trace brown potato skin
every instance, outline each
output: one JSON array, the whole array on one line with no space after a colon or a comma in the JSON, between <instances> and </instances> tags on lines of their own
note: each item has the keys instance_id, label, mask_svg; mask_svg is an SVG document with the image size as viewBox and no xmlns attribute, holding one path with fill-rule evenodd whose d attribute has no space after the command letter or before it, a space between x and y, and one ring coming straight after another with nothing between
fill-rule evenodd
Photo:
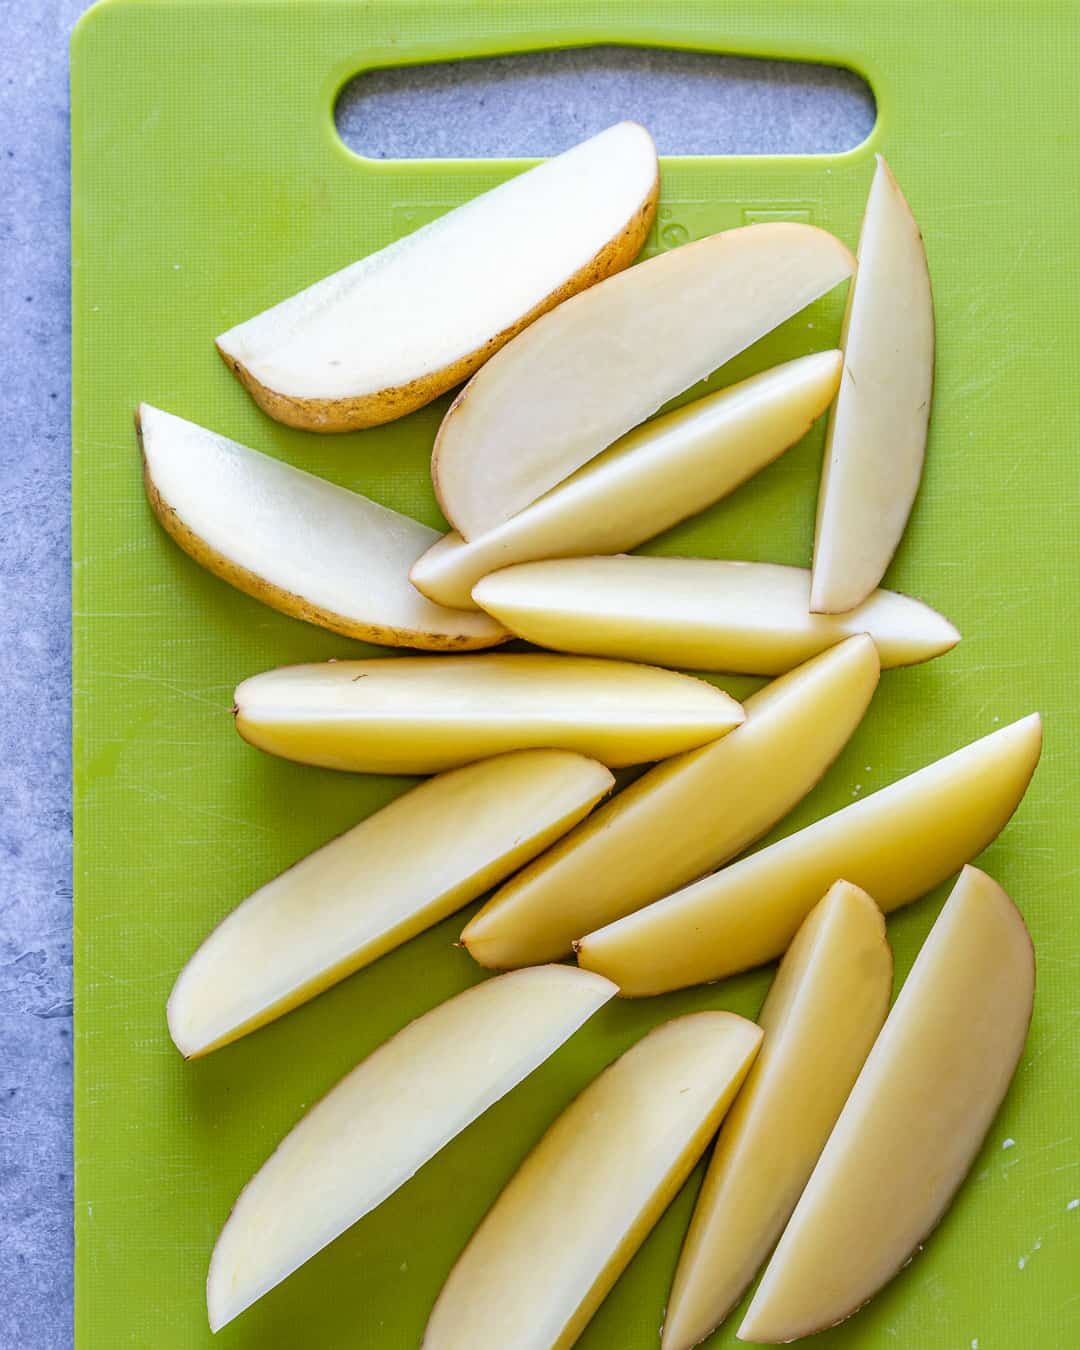
<instances>
[{"instance_id":1,"label":"brown potato skin","mask_svg":"<svg viewBox=\"0 0 1080 1350\"><path fill-rule=\"evenodd\" d=\"M245 594L292 618L300 619L344 636L378 645L444 653L476 650L500 645L512 636L507 632L489 639L458 635L437 635L376 625L366 625L314 605L304 598L277 586L220 554L194 533L160 494L152 478L143 449L141 423L136 411L135 424L143 465L143 480L148 501L161 526L180 548L207 570Z\"/></svg>"},{"instance_id":2,"label":"brown potato skin","mask_svg":"<svg viewBox=\"0 0 1080 1350\"><path fill-rule=\"evenodd\" d=\"M218 348L219 353L261 410L275 420L290 427L323 434L346 432L388 423L421 408L474 374L492 355L526 327L565 300L629 266L640 252L652 225L659 197L659 178L658 174L645 198L624 228L604 245L580 270L515 322L488 340L484 345L436 371L429 372L405 384L364 395L339 399L306 399L280 394L261 383L245 366Z\"/></svg>"}]
</instances>

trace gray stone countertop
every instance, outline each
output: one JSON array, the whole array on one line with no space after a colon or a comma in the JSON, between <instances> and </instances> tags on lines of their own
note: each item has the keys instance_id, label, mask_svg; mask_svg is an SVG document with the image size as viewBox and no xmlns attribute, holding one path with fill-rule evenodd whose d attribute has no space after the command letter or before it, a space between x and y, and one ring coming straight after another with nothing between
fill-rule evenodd
<instances>
[{"instance_id":1,"label":"gray stone countertop","mask_svg":"<svg viewBox=\"0 0 1080 1350\"><path fill-rule=\"evenodd\" d=\"M10 0L0 56L0 317L4 370L0 518L0 1081L0 1348L58 1350L72 1343L72 1096L69 529L68 39L84 0ZM841 71L698 55L603 48L370 75L351 88L339 108L339 124L348 144L376 157L538 155L556 152L623 116L637 117L654 131L661 153L783 153L842 150L861 141L873 126L873 101L859 81Z\"/></svg>"}]
</instances>

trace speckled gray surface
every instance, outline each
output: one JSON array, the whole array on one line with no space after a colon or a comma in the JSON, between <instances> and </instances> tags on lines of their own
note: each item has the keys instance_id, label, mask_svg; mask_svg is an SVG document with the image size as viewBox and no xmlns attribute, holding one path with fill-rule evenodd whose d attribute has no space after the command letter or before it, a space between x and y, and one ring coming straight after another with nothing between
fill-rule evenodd
<instances>
[{"instance_id":1,"label":"speckled gray surface","mask_svg":"<svg viewBox=\"0 0 1080 1350\"><path fill-rule=\"evenodd\" d=\"M0 47L0 339L5 359L5 433L0 445L0 682L5 696L0 721L0 1214L0 1350L60 1350L71 1343L71 940L69 634L69 428L67 40L84 0L13 0L5 9L5 41ZM559 150L622 116L635 116L653 130L662 153L835 151L860 142L873 124L873 105L859 82L840 72L680 54L598 49L585 53L561 53L371 76L348 91L339 108L342 133L354 147L379 157L426 155L541 155ZM489 104L475 93L498 83L501 95Z\"/></svg>"}]
</instances>

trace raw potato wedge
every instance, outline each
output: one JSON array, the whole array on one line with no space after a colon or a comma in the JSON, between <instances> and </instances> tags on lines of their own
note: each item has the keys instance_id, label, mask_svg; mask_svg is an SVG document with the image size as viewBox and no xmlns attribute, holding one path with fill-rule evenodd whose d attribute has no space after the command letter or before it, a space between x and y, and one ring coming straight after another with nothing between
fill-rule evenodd
<instances>
[{"instance_id":1,"label":"raw potato wedge","mask_svg":"<svg viewBox=\"0 0 1080 1350\"><path fill-rule=\"evenodd\" d=\"M663 253L568 300L513 340L485 365L456 398L437 433L431 472L444 515L464 538L471 541L510 518L657 411L668 400L694 385L763 335L850 276L855 259L834 236L807 224L779 222L734 229Z\"/></svg>"},{"instance_id":2,"label":"raw potato wedge","mask_svg":"<svg viewBox=\"0 0 1080 1350\"><path fill-rule=\"evenodd\" d=\"M659 189L657 156L650 135L637 123L623 122L479 196L402 239L324 279L217 338L218 350L261 409L281 422L313 432L340 432L388 422L420 407L467 378L513 336L556 304L627 266L639 252L651 227Z\"/></svg>"},{"instance_id":3,"label":"raw potato wedge","mask_svg":"<svg viewBox=\"0 0 1080 1350\"><path fill-rule=\"evenodd\" d=\"M364 497L144 403L136 415L148 501L166 532L197 562L243 592L288 615L369 642L439 651L485 648L505 641L508 635L494 620L437 606L416 592L408 580L409 567L439 538L438 532Z\"/></svg>"},{"instance_id":4,"label":"raw potato wedge","mask_svg":"<svg viewBox=\"0 0 1080 1350\"><path fill-rule=\"evenodd\" d=\"M758 1271L789 1218L886 1017L891 997L893 966L882 914L867 893L842 881L835 884L805 920L782 961L758 1019L764 1034L763 1046L739 1096L721 1129L681 1254L664 1323L661 1350L690 1350L724 1321Z\"/></svg>"},{"instance_id":5,"label":"raw potato wedge","mask_svg":"<svg viewBox=\"0 0 1080 1350\"><path fill-rule=\"evenodd\" d=\"M773 959L785 950L807 913L836 878L843 877L866 889L887 913L930 891L985 848L1007 823L1023 796L1041 753L1041 718L1035 713L993 733L713 875L592 934L577 944L579 964L612 978L626 996L650 995L723 977Z\"/></svg>"},{"instance_id":6,"label":"raw potato wedge","mask_svg":"<svg viewBox=\"0 0 1080 1350\"><path fill-rule=\"evenodd\" d=\"M282 668L254 676L239 684L235 697L236 729L251 745L293 760L342 770L396 774L431 774L509 750L554 747L577 751L612 767L663 758L719 738L744 720L741 706L715 687L689 676L632 664L537 654L499 654L495 656L326 662Z\"/></svg>"},{"instance_id":7,"label":"raw potato wedge","mask_svg":"<svg viewBox=\"0 0 1080 1350\"><path fill-rule=\"evenodd\" d=\"M909 207L884 158L879 154L858 245L858 273L850 288L841 342L844 350L844 374L827 432L818 504L811 603L814 612L844 612L855 608L878 586L902 536L922 475L932 392L935 336L932 294L922 238Z\"/></svg>"},{"instance_id":8,"label":"raw potato wedge","mask_svg":"<svg viewBox=\"0 0 1080 1350\"><path fill-rule=\"evenodd\" d=\"M742 1083L761 1042L760 1028L727 1012L700 1012L660 1025L606 1069L554 1122L500 1195L454 1267L433 1310L422 1343L422 1350L565 1350L575 1341L700 1157Z\"/></svg>"},{"instance_id":9,"label":"raw potato wedge","mask_svg":"<svg viewBox=\"0 0 1080 1350\"><path fill-rule=\"evenodd\" d=\"M617 991L607 981L564 966L544 966L485 981L429 1011L384 1043L306 1113L241 1193L215 1247L206 1283L210 1328L219 1330L398 1189L443 1147L543 1062Z\"/></svg>"},{"instance_id":10,"label":"raw potato wedge","mask_svg":"<svg viewBox=\"0 0 1080 1350\"><path fill-rule=\"evenodd\" d=\"M738 1334L743 1341L781 1343L834 1326L859 1309L914 1256L943 1215L972 1164L1008 1088L1025 1044L1033 1003L1036 959L1021 913L998 884L981 871L966 867L925 943L872 1050L765 1273Z\"/></svg>"},{"instance_id":11,"label":"raw potato wedge","mask_svg":"<svg viewBox=\"0 0 1080 1350\"><path fill-rule=\"evenodd\" d=\"M529 560L622 552L632 548L719 500L774 460L807 432L837 391L842 362L839 352L822 352L794 360L698 400L631 431L602 454L519 513L469 544L454 531L440 539L413 567L409 576L418 589L437 603L462 608L478 608L471 594L474 584L492 571Z\"/></svg>"},{"instance_id":12,"label":"raw potato wedge","mask_svg":"<svg viewBox=\"0 0 1080 1350\"><path fill-rule=\"evenodd\" d=\"M643 775L500 888L463 930L461 941L482 965L509 968L569 956L574 939L666 895L723 864L762 835L814 786L859 724L878 684L879 662L872 639L863 635L851 638L777 680L745 702L746 722L723 740L666 761Z\"/></svg>"},{"instance_id":13,"label":"raw potato wedge","mask_svg":"<svg viewBox=\"0 0 1080 1350\"><path fill-rule=\"evenodd\" d=\"M559 750L529 750L508 754L450 771L417 786L260 888L237 908L207 938L179 976L167 1006L173 1042L188 1059L204 1055L282 1015L459 909L542 851L583 817L615 782L609 771L592 759Z\"/></svg>"},{"instance_id":14,"label":"raw potato wedge","mask_svg":"<svg viewBox=\"0 0 1080 1350\"><path fill-rule=\"evenodd\" d=\"M915 664L949 651L961 636L943 616L915 599L885 590L877 591L855 610L840 616L819 616L808 613L810 572L798 568L771 564L687 558L622 556L540 561L509 567L482 580L473 590L477 603L522 638L548 648L697 669L768 675L781 673L852 635L865 632L876 640L883 668Z\"/></svg>"}]
</instances>

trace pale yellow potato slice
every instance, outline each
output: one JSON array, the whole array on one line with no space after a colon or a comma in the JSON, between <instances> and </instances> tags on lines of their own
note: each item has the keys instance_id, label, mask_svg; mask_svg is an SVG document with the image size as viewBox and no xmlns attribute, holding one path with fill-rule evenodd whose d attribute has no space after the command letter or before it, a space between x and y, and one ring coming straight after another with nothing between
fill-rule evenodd
<instances>
[{"instance_id":1,"label":"pale yellow potato slice","mask_svg":"<svg viewBox=\"0 0 1080 1350\"><path fill-rule=\"evenodd\" d=\"M858 245L858 272L850 288L841 341L844 351L844 374L827 433L818 503L811 606L815 612L843 612L855 608L878 586L902 536L922 475L932 392L935 338L932 294L921 232L884 158L879 154Z\"/></svg>"},{"instance_id":2,"label":"pale yellow potato slice","mask_svg":"<svg viewBox=\"0 0 1080 1350\"><path fill-rule=\"evenodd\" d=\"M845 878L867 890L886 913L930 891L985 848L1007 823L1026 790L1041 752L1041 718L1035 713L1001 729L678 892L587 936L577 945L579 964L614 979L625 996L644 996L717 979L771 960L784 951L807 913L836 878Z\"/></svg>"},{"instance_id":3,"label":"pale yellow potato slice","mask_svg":"<svg viewBox=\"0 0 1080 1350\"><path fill-rule=\"evenodd\" d=\"M638 427L533 504L469 544L455 531L443 537L413 565L410 575L414 585L437 604L477 609L471 589L485 575L513 564L536 559L618 553L632 548L719 500L775 459L807 432L836 392L842 363L839 352L820 352L778 366Z\"/></svg>"},{"instance_id":4,"label":"pale yellow potato slice","mask_svg":"<svg viewBox=\"0 0 1080 1350\"><path fill-rule=\"evenodd\" d=\"M700 1157L742 1083L761 1042L760 1028L726 1012L700 1012L660 1025L609 1066L554 1122L500 1195L453 1268L429 1319L421 1350L567 1350L575 1341Z\"/></svg>"},{"instance_id":5,"label":"pale yellow potato slice","mask_svg":"<svg viewBox=\"0 0 1080 1350\"><path fill-rule=\"evenodd\" d=\"M220 336L216 343L223 358L262 409L281 422L315 432L337 432L384 423L417 409L468 377L509 339L556 304L627 266L642 248L654 217L659 187L657 156L650 135L637 123L623 122L454 209L411 234L325 278Z\"/></svg>"},{"instance_id":6,"label":"pale yellow potato slice","mask_svg":"<svg viewBox=\"0 0 1080 1350\"><path fill-rule=\"evenodd\" d=\"M690 1350L724 1321L756 1274L788 1220L885 1019L891 996L893 965L883 917L875 902L860 889L842 881L835 883L803 923L781 963L758 1019L764 1033L763 1047L719 1135L679 1261L663 1328L662 1350Z\"/></svg>"},{"instance_id":7,"label":"pale yellow potato slice","mask_svg":"<svg viewBox=\"0 0 1080 1350\"><path fill-rule=\"evenodd\" d=\"M364 497L144 403L136 415L148 500L164 529L194 560L243 592L289 615L367 642L441 651L483 648L504 642L508 635L494 620L437 606L418 593L408 580L409 567L440 537L436 531Z\"/></svg>"},{"instance_id":8,"label":"pale yellow potato slice","mask_svg":"<svg viewBox=\"0 0 1080 1350\"><path fill-rule=\"evenodd\" d=\"M439 430L433 451L432 474L438 499L450 524L470 542L510 518L684 391L792 315L851 275L855 260L836 237L804 223L778 222L730 230L661 254L568 300L515 338L477 373L451 406Z\"/></svg>"},{"instance_id":9,"label":"pale yellow potato slice","mask_svg":"<svg viewBox=\"0 0 1080 1350\"><path fill-rule=\"evenodd\" d=\"M1034 951L1023 918L1001 887L983 872L967 866L933 927L869 1056L755 1294L738 1334L746 1342L781 1343L831 1327L855 1312L912 1259L942 1217L971 1166L1007 1090L1022 1053L1032 1011L1035 975Z\"/></svg>"},{"instance_id":10,"label":"pale yellow potato slice","mask_svg":"<svg viewBox=\"0 0 1080 1350\"><path fill-rule=\"evenodd\" d=\"M688 558L621 556L529 562L492 574L474 586L475 601L520 637L552 649L697 669L776 675L856 633L870 633L878 647L883 668L916 664L952 649L961 635L943 616L915 599L885 590L877 591L856 610L832 617L808 613L810 573L803 569L772 564Z\"/></svg>"},{"instance_id":11,"label":"pale yellow potato slice","mask_svg":"<svg viewBox=\"0 0 1080 1350\"><path fill-rule=\"evenodd\" d=\"M235 697L236 727L243 738L259 748L301 762L350 771L401 774L434 773L509 750L548 747L579 751L613 767L662 758L718 739L743 721L742 707L719 689L692 677L639 665L539 654L500 654L492 656L436 657L334 662L286 667L253 676L238 685Z\"/></svg>"},{"instance_id":12,"label":"pale yellow potato slice","mask_svg":"<svg viewBox=\"0 0 1080 1350\"><path fill-rule=\"evenodd\" d=\"M610 772L595 761L570 752L538 749L515 752L449 771L414 788L255 891L210 934L180 974L168 1003L168 1022L173 1041L187 1058L200 1057L284 1014L459 909L538 854L581 819L615 782Z\"/></svg>"},{"instance_id":13,"label":"pale yellow potato slice","mask_svg":"<svg viewBox=\"0 0 1080 1350\"><path fill-rule=\"evenodd\" d=\"M650 770L502 886L466 927L460 938L476 960L493 968L510 968L568 956L574 940L712 871L761 836L814 786L860 722L878 683L879 663L873 641L864 635L851 638L770 684L745 702L746 722L723 740L668 760Z\"/></svg>"},{"instance_id":14,"label":"pale yellow potato slice","mask_svg":"<svg viewBox=\"0 0 1080 1350\"><path fill-rule=\"evenodd\" d=\"M418 1018L373 1052L305 1114L239 1196L214 1248L206 1285L210 1328L218 1331L400 1187L451 1140L544 1061L617 991L606 980L563 966L543 966L492 979L467 990Z\"/></svg>"}]
</instances>

